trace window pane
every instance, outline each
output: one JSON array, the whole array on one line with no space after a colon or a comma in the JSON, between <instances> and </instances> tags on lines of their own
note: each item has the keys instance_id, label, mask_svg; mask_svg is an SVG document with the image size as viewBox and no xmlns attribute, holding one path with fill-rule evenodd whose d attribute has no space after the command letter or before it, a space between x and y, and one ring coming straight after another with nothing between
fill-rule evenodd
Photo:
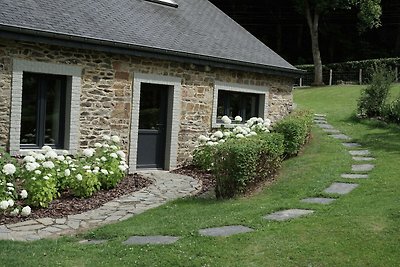
<instances>
[{"instance_id":1,"label":"window pane","mask_svg":"<svg viewBox=\"0 0 400 267\"><path fill-rule=\"evenodd\" d=\"M20 139L21 144L36 144L37 124L37 109L38 87L38 81L36 76L28 73L24 73L23 78L22 106L21 128L21 132Z\"/></svg>"},{"instance_id":2,"label":"window pane","mask_svg":"<svg viewBox=\"0 0 400 267\"><path fill-rule=\"evenodd\" d=\"M259 117L259 95L255 94L236 92L231 91L219 90L218 93L217 118L218 121L222 116L226 115L232 119L236 116L241 116L244 120L248 120L252 117Z\"/></svg>"},{"instance_id":3,"label":"window pane","mask_svg":"<svg viewBox=\"0 0 400 267\"><path fill-rule=\"evenodd\" d=\"M44 143L48 145L62 146L61 133L61 129L63 117L62 114L62 101L65 101L65 97L63 97L63 80L57 77L53 79L49 78L47 83L46 94L46 109L45 122L44 139Z\"/></svg>"}]
</instances>

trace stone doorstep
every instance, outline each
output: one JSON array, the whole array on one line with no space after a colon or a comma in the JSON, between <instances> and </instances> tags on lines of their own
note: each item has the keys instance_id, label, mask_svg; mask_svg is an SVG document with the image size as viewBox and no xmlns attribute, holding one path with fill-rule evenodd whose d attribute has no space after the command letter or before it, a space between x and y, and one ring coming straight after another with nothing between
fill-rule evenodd
<instances>
[{"instance_id":1,"label":"stone doorstep","mask_svg":"<svg viewBox=\"0 0 400 267\"><path fill-rule=\"evenodd\" d=\"M346 183L334 183L324 190L325 193L336 194L340 194L342 195L350 193L352 190L359 186L358 184Z\"/></svg>"},{"instance_id":2,"label":"stone doorstep","mask_svg":"<svg viewBox=\"0 0 400 267\"><path fill-rule=\"evenodd\" d=\"M254 229L241 225L232 225L230 226L226 226L211 228L200 229L198 234L205 236L210 236L214 237L219 236L229 236L237 234L250 232L254 231Z\"/></svg>"},{"instance_id":3,"label":"stone doorstep","mask_svg":"<svg viewBox=\"0 0 400 267\"><path fill-rule=\"evenodd\" d=\"M360 164L356 165L352 165L352 171L355 172L367 172L372 170L375 166L372 164Z\"/></svg>"},{"instance_id":4,"label":"stone doorstep","mask_svg":"<svg viewBox=\"0 0 400 267\"><path fill-rule=\"evenodd\" d=\"M294 209L287 209L289 210L284 210L276 212L273 213L265 216L263 218L267 220L280 221L290 220L291 219L296 218L310 214L314 213L314 210Z\"/></svg>"}]
</instances>

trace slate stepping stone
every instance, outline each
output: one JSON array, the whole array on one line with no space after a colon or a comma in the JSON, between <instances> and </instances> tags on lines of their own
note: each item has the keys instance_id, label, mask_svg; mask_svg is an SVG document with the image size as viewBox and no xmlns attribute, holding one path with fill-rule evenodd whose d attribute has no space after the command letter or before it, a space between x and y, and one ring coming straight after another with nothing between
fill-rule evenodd
<instances>
[{"instance_id":1,"label":"slate stepping stone","mask_svg":"<svg viewBox=\"0 0 400 267\"><path fill-rule=\"evenodd\" d=\"M235 225L231 226L227 226L212 228L200 229L198 233L204 236L229 236L241 233L245 233L254 231L253 229L245 226L239 225Z\"/></svg>"},{"instance_id":2,"label":"slate stepping stone","mask_svg":"<svg viewBox=\"0 0 400 267\"><path fill-rule=\"evenodd\" d=\"M339 130L335 129L323 129L324 132L329 133L339 134L341 132Z\"/></svg>"},{"instance_id":3,"label":"slate stepping stone","mask_svg":"<svg viewBox=\"0 0 400 267\"><path fill-rule=\"evenodd\" d=\"M334 183L326 189L323 191L327 193L338 194L344 195L349 193L358 186L358 184L346 183Z\"/></svg>"},{"instance_id":4,"label":"slate stepping stone","mask_svg":"<svg viewBox=\"0 0 400 267\"><path fill-rule=\"evenodd\" d=\"M333 135L328 135L331 137L337 139L344 140L348 140L352 139L348 136L343 134L331 134Z\"/></svg>"},{"instance_id":5,"label":"slate stepping stone","mask_svg":"<svg viewBox=\"0 0 400 267\"><path fill-rule=\"evenodd\" d=\"M168 244L172 244L179 240L180 238L181 237L165 236L132 236L127 240L123 242L123 244L130 245L150 245L155 244L153 245Z\"/></svg>"},{"instance_id":6,"label":"slate stepping stone","mask_svg":"<svg viewBox=\"0 0 400 267\"><path fill-rule=\"evenodd\" d=\"M366 172L371 171L374 167L374 165L372 164L360 164L358 165L352 165L352 171L355 172Z\"/></svg>"},{"instance_id":7,"label":"slate stepping stone","mask_svg":"<svg viewBox=\"0 0 400 267\"><path fill-rule=\"evenodd\" d=\"M326 114L316 114L318 113L314 114L314 117L326 117Z\"/></svg>"},{"instance_id":8,"label":"slate stepping stone","mask_svg":"<svg viewBox=\"0 0 400 267\"><path fill-rule=\"evenodd\" d=\"M341 176L342 178L351 179L367 179L369 177L368 174L342 174Z\"/></svg>"},{"instance_id":9,"label":"slate stepping stone","mask_svg":"<svg viewBox=\"0 0 400 267\"><path fill-rule=\"evenodd\" d=\"M297 209L287 209L289 210L284 210L280 211L264 216L263 218L267 220L280 221L290 220L291 219L300 217L306 215L311 214L315 211L311 210Z\"/></svg>"},{"instance_id":10,"label":"slate stepping stone","mask_svg":"<svg viewBox=\"0 0 400 267\"><path fill-rule=\"evenodd\" d=\"M314 120L314 123L319 124L327 124L327 121L326 120L322 120L316 119L318 120Z\"/></svg>"},{"instance_id":11,"label":"slate stepping stone","mask_svg":"<svg viewBox=\"0 0 400 267\"><path fill-rule=\"evenodd\" d=\"M82 240L77 243L81 244L94 245L98 244L102 244L107 242L107 240L99 240L90 239L86 240Z\"/></svg>"},{"instance_id":12,"label":"slate stepping stone","mask_svg":"<svg viewBox=\"0 0 400 267\"><path fill-rule=\"evenodd\" d=\"M376 159L372 157L371 157L353 157L352 159L356 161L372 161Z\"/></svg>"},{"instance_id":13,"label":"slate stepping stone","mask_svg":"<svg viewBox=\"0 0 400 267\"><path fill-rule=\"evenodd\" d=\"M343 146L351 148L357 147L361 147L361 144L355 143L342 143Z\"/></svg>"},{"instance_id":14,"label":"slate stepping stone","mask_svg":"<svg viewBox=\"0 0 400 267\"><path fill-rule=\"evenodd\" d=\"M301 202L307 203L318 204L329 204L336 200L337 199L331 198L304 198L306 199L302 199Z\"/></svg>"},{"instance_id":15,"label":"slate stepping stone","mask_svg":"<svg viewBox=\"0 0 400 267\"><path fill-rule=\"evenodd\" d=\"M349 151L350 155L355 156L366 156L370 155L370 154L369 150L351 150Z\"/></svg>"},{"instance_id":16,"label":"slate stepping stone","mask_svg":"<svg viewBox=\"0 0 400 267\"><path fill-rule=\"evenodd\" d=\"M332 125L328 124L318 124L319 127L323 129L333 129L334 127Z\"/></svg>"}]
</instances>

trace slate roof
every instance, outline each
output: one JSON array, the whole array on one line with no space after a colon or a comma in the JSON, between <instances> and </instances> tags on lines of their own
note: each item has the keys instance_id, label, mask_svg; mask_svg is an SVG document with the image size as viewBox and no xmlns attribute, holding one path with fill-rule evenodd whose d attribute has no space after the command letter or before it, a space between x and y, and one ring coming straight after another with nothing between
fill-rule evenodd
<instances>
[{"instance_id":1,"label":"slate roof","mask_svg":"<svg viewBox=\"0 0 400 267\"><path fill-rule=\"evenodd\" d=\"M55 33L60 36L82 37L92 41L111 41L108 43L117 46L122 44L129 45L134 49L150 48L161 53L178 55L190 58L197 56L211 60L224 60L233 65L247 64L257 68L279 70L283 72L295 73L299 71L208 1L204 0L175 0L179 7L175 8L153 3L143 0L28 0L21 1L13 0L0 0L0 31L14 30L22 28L37 36L46 33Z\"/></svg>"}]
</instances>

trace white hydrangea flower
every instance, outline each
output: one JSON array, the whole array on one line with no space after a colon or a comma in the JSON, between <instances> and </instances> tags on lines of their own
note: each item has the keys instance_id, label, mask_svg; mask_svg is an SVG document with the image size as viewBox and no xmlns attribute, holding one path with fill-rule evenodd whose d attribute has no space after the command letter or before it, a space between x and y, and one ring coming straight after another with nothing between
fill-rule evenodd
<instances>
[{"instance_id":1,"label":"white hydrangea flower","mask_svg":"<svg viewBox=\"0 0 400 267\"><path fill-rule=\"evenodd\" d=\"M13 207L15 203L14 204L14 200L10 199L9 198L8 203L9 207Z\"/></svg>"},{"instance_id":2,"label":"white hydrangea flower","mask_svg":"<svg viewBox=\"0 0 400 267\"><path fill-rule=\"evenodd\" d=\"M244 135L242 134L237 134L236 137L239 138L244 138Z\"/></svg>"},{"instance_id":3,"label":"white hydrangea flower","mask_svg":"<svg viewBox=\"0 0 400 267\"><path fill-rule=\"evenodd\" d=\"M9 187L14 187L14 184L9 182L10 183L6 183L6 186Z\"/></svg>"},{"instance_id":4,"label":"white hydrangea flower","mask_svg":"<svg viewBox=\"0 0 400 267\"><path fill-rule=\"evenodd\" d=\"M69 151L65 150L63 150L62 149L61 154L65 156L69 154Z\"/></svg>"},{"instance_id":5,"label":"white hydrangea flower","mask_svg":"<svg viewBox=\"0 0 400 267\"><path fill-rule=\"evenodd\" d=\"M217 142L221 143L225 143L225 141L226 140L222 139Z\"/></svg>"},{"instance_id":6,"label":"white hydrangea flower","mask_svg":"<svg viewBox=\"0 0 400 267\"><path fill-rule=\"evenodd\" d=\"M82 152L84 156L88 157L92 157L95 151L91 148L86 148L88 149L84 149Z\"/></svg>"},{"instance_id":7,"label":"white hydrangea flower","mask_svg":"<svg viewBox=\"0 0 400 267\"><path fill-rule=\"evenodd\" d=\"M120 142L120 138L118 136L114 135L112 136L111 137L111 141L115 143L119 143Z\"/></svg>"},{"instance_id":8,"label":"white hydrangea flower","mask_svg":"<svg viewBox=\"0 0 400 267\"><path fill-rule=\"evenodd\" d=\"M213 135L216 137L220 139L221 138L223 138L224 134L220 131L216 131Z\"/></svg>"},{"instance_id":9,"label":"white hydrangea flower","mask_svg":"<svg viewBox=\"0 0 400 267\"><path fill-rule=\"evenodd\" d=\"M13 164L9 163L4 165L2 170L4 174L8 175L12 175L16 172L16 168Z\"/></svg>"},{"instance_id":10,"label":"white hydrangea flower","mask_svg":"<svg viewBox=\"0 0 400 267\"><path fill-rule=\"evenodd\" d=\"M49 180L49 176L46 175L42 178L45 180Z\"/></svg>"},{"instance_id":11,"label":"white hydrangea flower","mask_svg":"<svg viewBox=\"0 0 400 267\"><path fill-rule=\"evenodd\" d=\"M97 142L93 145L97 148L101 148L102 146L102 144Z\"/></svg>"},{"instance_id":12,"label":"white hydrangea flower","mask_svg":"<svg viewBox=\"0 0 400 267\"><path fill-rule=\"evenodd\" d=\"M29 150L28 155L33 157L36 158L37 153L33 151L30 151Z\"/></svg>"},{"instance_id":13,"label":"white hydrangea flower","mask_svg":"<svg viewBox=\"0 0 400 267\"><path fill-rule=\"evenodd\" d=\"M47 152L46 151L45 158L52 159L56 159L58 156L58 154L53 150L51 150Z\"/></svg>"},{"instance_id":14,"label":"white hydrangea flower","mask_svg":"<svg viewBox=\"0 0 400 267\"><path fill-rule=\"evenodd\" d=\"M109 147L113 150L117 150L119 148L117 146L113 145L112 145Z\"/></svg>"},{"instance_id":15,"label":"white hydrangea flower","mask_svg":"<svg viewBox=\"0 0 400 267\"><path fill-rule=\"evenodd\" d=\"M22 208L21 213L22 216L29 216L31 213L31 208L28 206L24 206L26 207Z\"/></svg>"},{"instance_id":16,"label":"white hydrangea flower","mask_svg":"<svg viewBox=\"0 0 400 267\"><path fill-rule=\"evenodd\" d=\"M253 136L257 135L257 133L253 131L252 132L251 130L250 135Z\"/></svg>"},{"instance_id":17,"label":"white hydrangea flower","mask_svg":"<svg viewBox=\"0 0 400 267\"><path fill-rule=\"evenodd\" d=\"M103 135L103 140L107 141L111 140L111 137L108 135Z\"/></svg>"},{"instance_id":18,"label":"white hydrangea flower","mask_svg":"<svg viewBox=\"0 0 400 267\"><path fill-rule=\"evenodd\" d=\"M66 160L64 159L66 158L62 155L58 155L60 156L57 156L57 160L62 161Z\"/></svg>"},{"instance_id":19,"label":"white hydrangea flower","mask_svg":"<svg viewBox=\"0 0 400 267\"><path fill-rule=\"evenodd\" d=\"M118 158L118 155L116 153L112 153L109 155L113 158Z\"/></svg>"},{"instance_id":20,"label":"white hydrangea flower","mask_svg":"<svg viewBox=\"0 0 400 267\"><path fill-rule=\"evenodd\" d=\"M26 190L25 189L21 191L20 195L22 199L26 199L28 196L28 194Z\"/></svg>"},{"instance_id":21,"label":"white hydrangea flower","mask_svg":"<svg viewBox=\"0 0 400 267\"><path fill-rule=\"evenodd\" d=\"M43 151L48 152L52 150L53 149L49 146L43 146L42 149Z\"/></svg>"},{"instance_id":22,"label":"white hydrangea flower","mask_svg":"<svg viewBox=\"0 0 400 267\"><path fill-rule=\"evenodd\" d=\"M232 132L228 131L226 131L223 133L225 137L228 137L232 135Z\"/></svg>"},{"instance_id":23,"label":"white hydrangea flower","mask_svg":"<svg viewBox=\"0 0 400 267\"><path fill-rule=\"evenodd\" d=\"M35 174L40 175L42 172L39 170L35 170L34 172Z\"/></svg>"},{"instance_id":24,"label":"white hydrangea flower","mask_svg":"<svg viewBox=\"0 0 400 267\"><path fill-rule=\"evenodd\" d=\"M15 208L14 210L10 212L10 215L13 216L17 216L19 213L20 212L18 208Z\"/></svg>"},{"instance_id":25,"label":"white hydrangea flower","mask_svg":"<svg viewBox=\"0 0 400 267\"><path fill-rule=\"evenodd\" d=\"M53 162L51 161L46 161L42 163L42 165L44 168L53 169L55 166Z\"/></svg>"},{"instance_id":26,"label":"white hydrangea flower","mask_svg":"<svg viewBox=\"0 0 400 267\"><path fill-rule=\"evenodd\" d=\"M44 155L40 153L36 153L36 155L34 156L37 160L42 161L46 159Z\"/></svg>"},{"instance_id":27,"label":"white hydrangea flower","mask_svg":"<svg viewBox=\"0 0 400 267\"><path fill-rule=\"evenodd\" d=\"M67 178L69 176L71 175L71 171L69 169L65 169L64 174Z\"/></svg>"},{"instance_id":28,"label":"white hydrangea flower","mask_svg":"<svg viewBox=\"0 0 400 267\"><path fill-rule=\"evenodd\" d=\"M101 161L103 161L103 162L107 161L107 158L103 156L101 157Z\"/></svg>"},{"instance_id":29,"label":"white hydrangea flower","mask_svg":"<svg viewBox=\"0 0 400 267\"><path fill-rule=\"evenodd\" d=\"M97 174L99 171L95 169L92 171L92 173Z\"/></svg>"},{"instance_id":30,"label":"white hydrangea flower","mask_svg":"<svg viewBox=\"0 0 400 267\"><path fill-rule=\"evenodd\" d=\"M85 171L88 173L92 173L92 170L89 169Z\"/></svg>"},{"instance_id":31,"label":"white hydrangea flower","mask_svg":"<svg viewBox=\"0 0 400 267\"><path fill-rule=\"evenodd\" d=\"M123 172L127 171L126 170L126 169L125 165L119 165L118 168Z\"/></svg>"},{"instance_id":32,"label":"white hydrangea flower","mask_svg":"<svg viewBox=\"0 0 400 267\"><path fill-rule=\"evenodd\" d=\"M200 135L198 138L199 141L204 143L210 140L207 136L203 135Z\"/></svg>"},{"instance_id":33,"label":"white hydrangea flower","mask_svg":"<svg viewBox=\"0 0 400 267\"><path fill-rule=\"evenodd\" d=\"M31 180L36 181L36 178L34 177L32 177Z\"/></svg>"},{"instance_id":34,"label":"white hydrangea flower","mask_svg":"<svg viewBox=\"0 0 400 267\"><path fill-rule=\"evenodd\" d=\"M83 169L87 170L92 168L88 165L84 165L86 166L83 166Z\"/></svg>"},{"instance_id":35,"label":"white hydrangea flower","mask_svg":"<svg viewBox=\"0 0 400 267\"><path fill-rule=\"evenodd\" d=\"M77 174L76 177L76 178L78 181L82 181L83 178L81 174Z\"/></svg>"},{"instance_id":36,"label":"white hydrangea flower","mask_svg":"<svg viewBox=\"0 0 400 267\"><path fill-rule=\"evenodd\" d=\"M116 152L119 157L124 160L125 160L126 156L126 154L121 150L119 150Z\"/></svg>"},{"instance_id":37,"label":"white hydrangea flower","mask_svg":"<svg viewBox=\"0 0 400 267\"><path fill-rule=\"evenodd\" d=\"M233 119L237 122L242 122L242 120L243 120L241 116L237 116Z\"/></svg>"},{"instance_id":38,"label":"white hydrangea flower","mask_svg":"<svg viewBox=\"0 0 400 267\"><path fill-rule=\"evenodd\" d=\"M40 165L40 164L36 162L30 162L25 165L26 170L30 171L34 171L41 166Z\"/></svg>"},{"instance_id":39,"label":"white hydrangea flower","mask_svg":"<svg viewBox=\"0 0 400 267\"><path fill-rule=\"evenodd\" d=\"M7 209L9 205L8 201L4 200L5 201L1 201L0 204L0 209L5 210Z\"/></svg>"},{"instance_id":40,"label":"white hydrangea flower","mask_svg":"<svg viewBox=\"0 0 400 267\"><path fill-rule=\"evenodd\" d=\"M109 174L113 175L114 173L114 171L110 171Z\"/></svg>"},{"instance_id":41,"label":"white hydrangea flower","mask_svg":"<svg viewBox=\"0 0 400 267\"><path fill-rule=\"evenodd\" d=\"M36 161L36 160L33 156L27 155L29 156L25 156L23 160L25 162L31 162L31 163Z\"/></svg>"},{"instance_id":42,"label":"white hydrangea flower","mask_svg":"<svg viewBox=\"0 0 400 267\"><path fill-rule=\"evenodd\" d=\"M221 118L221 119L223 123L228 125L232 123L231 119L227 116L226 115Z\"/></svg>"},{"instance_id":43,"label":"white hydrangea flower","mask_svg":"<svg viewBox=\"0 0 400 267\"><path fill-rule=\"evenodd\" d=\"M265 127L270 127L271 125L271 120L269 119L265 119L264 124Z\"/></svg>"},{"instance_id":44,"label":"white hydrangea flower","mask_svg":"<svg viewBox=\"0 0 400 267\"><path fill-rule=\"evenodd\" d=\"M95 169L94 170L100 171L99 170L101 169L97 166L93 168Z\"/></svg>"},{"instance_id":45,"label":"white hydrangea flower","mask_svg":"<svg viewBox=\"0 0 400 267\"><path fill-rule=\"evenodd\" d=\"M101 173L102 173L106 175L110 174L109 173L106 169L101 169Z\"/></svg>"},{"instance_id":46,"label":"white hydrangea flower","mask_svg":"<svg viewBox=\"0 0 400 267\"><path fill-rule=\"evenodd\" d=\"M8 191L14 191L15 190L14 187L7 187Z\"/></svg>"}]
</instances>

